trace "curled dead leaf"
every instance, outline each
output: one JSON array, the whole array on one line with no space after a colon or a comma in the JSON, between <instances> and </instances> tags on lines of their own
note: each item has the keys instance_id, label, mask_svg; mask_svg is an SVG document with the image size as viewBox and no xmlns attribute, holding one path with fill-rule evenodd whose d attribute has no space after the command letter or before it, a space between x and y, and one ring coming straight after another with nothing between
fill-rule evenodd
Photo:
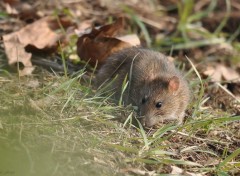
<instances>
[{"instance_id":1,"label":"curled dead leaf","mask_svg":"<svg viewBox=\"0 0 240 176\"><path fill-rule=\"evenodd\" d=\"M123 18L119 18L116 22L108 25L103 26L99 28L93 28L90 33L84 34L80 36L77 42L77 51L79 58L87 62L89 62L90 65L95 66L97 63L99 67L100 66L104 63L106 58L113 53L123 49L126 48L136 45L140 45L140 41L136 35L128 36L127 36L120 38L115 37L115 36L123 27L124 21L123 23Z\"/></svg>"}]
</instances>

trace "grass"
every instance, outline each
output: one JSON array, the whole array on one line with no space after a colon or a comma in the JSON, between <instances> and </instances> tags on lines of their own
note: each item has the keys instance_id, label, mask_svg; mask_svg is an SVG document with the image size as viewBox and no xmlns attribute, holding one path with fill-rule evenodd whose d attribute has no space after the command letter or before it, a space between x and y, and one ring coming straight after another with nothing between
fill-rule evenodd
<instances>
[{"instance_id":1,"label":"grass","mask_svg":"<svg viewBox=\"0 0 240 176\"><path fill-rule=\"evenodd\" d=\"M15 80L1 80L1 84L7 84L1 88L1 123L2 127L1 132L1 153L6 157L1 157L2 165L1 171L13 172L17 175L22 172L26 172L19 175L26 175L36 173L39 175L67 175L82 174L87 175L89 174L112 175L116 172L115 167L111 168L114 157L113 151L109 150L105 143L105 139L109 138L107 135L113 133L112 137L123 131L117 128L114 123L110 123L108 119L112 119L113 115L106 115L102 113L103 110L99 107L100 102L94 102L86 97L89 91L89 88L79 86L75 78L67 80L57 77L54 83L36 91L32 91L28 88L24 86L24 80L21 79L17 85ZM6 158L15 158L15 164L10 164L10 161L6 162ZM104 106L104 110L112 111L114 107L108 107ZM58 84L58 90L54 84ZM40 168L47 168L49 169L43 170ZM107 126L109 131L105 131ZM12 154L13 151L17 154ZM80 91L84 89L84 92Z\"/></svg>"},{"instance_id":2,"label":"grass","mask_svg":"<svg viewBox=\"0 0 240 176\"><path fill-rule=\"evenodd\" d=\"M130 168L136 168L147 173L154 169L162 171L160 173L168 172L167 166L172 165L184 168L193 172L205 172L214 174L231 172L235 173L239 172L239 149L234 148L234 141L229 141L217 135L211 134L220 130L223 134L232 135L239 131L235 129L231 129L231 123L239 123L240 116L230 117L226 115L220 117L212 111L202 110L199 106L194 119L190 117L184 125L178 126L170 124L162 127L155 131L144 131L139 122L139 128L129 123L134 116L130 109L125 108L107 103L103 98L94 96L95 94L91 88L80 83L79 80L84 72L83 70L77 77L73 78L62 77L57 75L55 76L48 73L18 79L14 75L10 78L5 77L1 77L0 82L1 86L0 103L0 121L1 127L0 132L1 136L0 143L1 162L0 167L1 172L7 172L13 175L126 175L133 170ZM210 158L214 161L215 165L203 166ZM29 83L34 80L40 83L38 86L33 88ZM123 118L127 119L125 123L121 123L116 119ZM200 161L198 157L204 157Z\"/></svg>"},{"instance_id":3,"label":"grass","mask_svg":"<svg viewBox=\"0 0 240 176\"><path fill-rule=\"evenodd\" d=\"M193 92L193 101L189 106L186 122L181 125L169 124L154 130L144 130L140 123L136 127L132 124L135 114L130 107L122 107L120 102L118 106L107 102L108 97L103 97L100 92L96 92L90 85L83 82L82 78L86 70L81 70L72 78L67 76L66 65L64 69L65 77L57 74L51 74L41 69L30 77L20 77L16 74L10 73L2 67L3 55L0 50L0 171L0 175L40 175L54 175L58 176L65 175L110 175L171 175L172 168L175 166L191 173L199 173L207 175L236 175L240 173L240 153L239 146L240 134L239 130L240 116L234 116L230 113L215 109L206 104L209 98L205 96L208 79L202 79L195 65L188 59L191 67L186 76ZM221 37L221 30L226 23L227 15L214 34L198 30L195 24L216 7L216 1L212 1L206 10L192 15L194 0L187 0L177 6L180 17L180 21L177 32L161 41L153 44L154 48L159 48L163 51L179 50L212 45L227 42L233 42L239 32L239 28L229 39ZM131 9L124 9L130 14L146 40L147 45L151 45L152 40L146 27ZM200 40L194 40L189 37L189 31L198 33L204 38ZM65 60L64 52L60 52L64 62ZM123 86L123 91L127 88Z\"/></svg>"}]
</instances>

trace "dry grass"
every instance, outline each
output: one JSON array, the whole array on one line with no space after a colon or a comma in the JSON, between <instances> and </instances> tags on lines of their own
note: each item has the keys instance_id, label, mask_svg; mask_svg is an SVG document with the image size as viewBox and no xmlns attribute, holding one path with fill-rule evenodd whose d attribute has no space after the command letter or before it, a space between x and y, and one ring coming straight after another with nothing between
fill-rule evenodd
<instances>
[{"instance_id":1,"label":"dry grass","mask_svg":"<svg viewBox=\"0 0 240 176\"><path fill-rule=\"evenodd\" d=\"M189 109L193 109L191 113L193 117L189 117L183 126L168 125L148 132L127 123L120 123L117 118L132 118L132 111L106 103L104 98L94 96L95 94L91 88L80 83L78 77L68 78L57 76L44 72L41 76L37 75L18 79L13 75L9 77L2 76L0 80L1 88L0 100L1 146L1 172L8 172L19 175L117 175L138 174L136 175L167 173L171 172L171 166L177 166L190 172L215 174L228 173L239 173L239 135L239 116L231 117L228 113L216 112L209 108L204 108L203 99L198 103L194 102ZM195 107L196 103L200 106Z\"/></svg>"},{"instance_id":2,"label":"dry grass","mask_svg":"<svg viewBox=\"0 0 240 176\"><path fill-rule=\"evenodd\" d=\"M240 133L239 129L240 121L240 116L217 108L209 99L208 93L209 79L202 79L194 63L179 67L185 70L189 69L186 75L193 93L192 103L188 106L187 118L183 125L169 124L154 130L146 131L140 126L136 127L131 122L135 116L130 107L123 107L111 104L107 101L107 97L102 97L86 83L80 81L86 70L81 70L72 78L65 76L49 73L41 69L31 76L19 78L17 74L10 72L4 66L5 61L4 52L0 49L0 175L25 175L54 175L58 176L65 175L69 176L74 175L155 175L172 175L177 168L181 168L184 172L177 175L185 175L192 173L207 175L238 175L240 171ZM191 14L194 0L186 0L185 3L180 3L174 7L178 12L180 21L173 34L166 36L160 41L150 38L149 26L146 25L136 12L124 6L123 9L132 20L134 30L139 30L147 45L169 52L197 52L204 47L210 47L216 44L226 44L227 39L232 39L228 44L239 49L239 42L232 43L237 36L239 29L232 35L221 34L221 30L226 23L226 16L213 33L200 29L197 24L203 17L207 15L217 1L212 0L206 11ZM199 40L192 39L189 33L200 36ZM214 58L206 55L206 60ZM235 59L233 55L231 61ZM224 56L220 59L225 60Z\"/></svg>"}]
</instances>

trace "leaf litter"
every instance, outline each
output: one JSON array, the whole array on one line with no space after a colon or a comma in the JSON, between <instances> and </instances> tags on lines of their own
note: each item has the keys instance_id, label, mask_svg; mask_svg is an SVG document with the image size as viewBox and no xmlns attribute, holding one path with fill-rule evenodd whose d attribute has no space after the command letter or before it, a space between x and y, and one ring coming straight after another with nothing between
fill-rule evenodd
<instances>
[{"instance_id":1,"label":"leaf litter","mask_svg":"<svg viewBox=\"0 0 240 176\"><path fill-rule=\"evenodd\" d=\"M31 62L32 53L26 51L26 47L31 46L32 46L40 50L48 49L52 49L56 50L57 43L61 39L62 35L58 33L57 34L54 30L58 29L58 27L56 27L56 20L54 20L50 17L45 17L35 22L24 27L20 30L3 36L3 40L6 54L8 58L8 64L13 65L21 62L24 66L23 70L19 71L20 76L28 75L31 74L34 69L34 67Z\"/></svg>"},{"instance_id":2,"label":"leaf litter","mask_svg":"<svg viewBox=\"0 0 240 176\"><path fill-rule=\"evenodd\" d=\"M173 58L176 62L181 61L185 63L185 70L192 70L184 58L185 54L192 59L204 81L205 90L203 99L199 100L194 96L194 101L201 101L196 119L188 119L183 128L177 133L166 133L149 147L149 149L157 149L162 148L177 154L166 160L167 156L161 157L152 156L148 158L139 152L137 156L131 155L133 162L122 163L117 172L125 174L150 175L161 173L189 175L207 175L223 173L238 173L239 156L235 156L239 147L239 92L239 77L240 73L239 56L239 43L238 26L234 25L239 18L237 12L240 6L238 1L231 1L231 10L227 21L218 37L209 36L226 16L227 1L212 1L206 0L197 2L193 7L192 12L198 15L192 17L192 14L187 11L188 5L174 1L149 2L144 0L140 3L133 1L110 3L104 0L89 3L84 1L80 3L63 1L56 4L47 3L43 9L36 5L33 11L28 8L30 4L24 4L18 0L16 5L7 0L3 0L0 7L4 10L15 25L8 20L4 20L4 25L2 29L5 52L8 57L8 63L12 65L21 62L24 66L23 70L19 70L20 75L33 75L34 66L31 59L38 53L49 55L59 54L60 42L62 51L71 44L72 37L78 40L78 44L72 44L72 48L80 57L80 61L89 62L93 67L97 64L101 65L110 54L123 48L135 45L148 45L147 37L151 36L156 48ZM30 107L49 117L53 118L57 116L69 122L76 119L74 112L75 105L69 106L75 101L70 99L72 94L64 91L53 99L31 97L28 102ZM223 37L229 40L221 40L219 44L206 44L199 46L190 44L188 48L174 49L173 44L183 41L198 42L204 39L208 42L208 38ZM120 143L127 151L129 144L136 147L144 145L144 142L135 131L131 131L133 136L125 139L116 138L114 142ZM181 15L176 13L180 8L191 17L189 21L197 23L188 24L187 20L183 20L181 25L186 21L185 27L181 28L179 22ZM21 78L22 83L29 89L35 90L39 88L39 80L28 81ZM98 156L93 156L93 160L100 165L114 165L112 161L105 161L100 153L96 152ZM65 118L56 108L62 102L56 99L61 96L66 111L70 107L70 115L65 114ZM98 124L88 115L84 116L87 121L81 120L82 128L86 122L86 127ZM66 7L63 15L51 15L51 8L57 7ZM12 85L8 82L1 82L5 95L19 95L19 93L12 94L17 87L11 88L7 91L3 85ZM79 108L83 114L86 109L93 111L92 105L88 104ZM102 135L114 133L115 129L108 130L103 128ZM215 6L209 15L203 11L211 5ZM188 165L184 161L203 165L200 167L192 167ZM193 85L197 85L197 79L190 74L190 79ZM1 111L6 112L8 102L4 101ZM1 129L6 129L6 121L0 120ZM116 20L112 23L106 23L110 20L105 16L113 16ZM126 160L126 153L115 150ZM194 87L193 91L198 92L200 87ZM190 107L187 115L191 116L192 109ZM29 13L34 17L30 19L26 17ZM25 108L19 104L19 112ZM115 126L113 122L104 122L105 126L110 123ZM29 92L35 96L39 97L38 93ZM71 16L70 20L64 20L66 16ZM48 76L45 81L55 79ZM66 100L62 94L69 94ZM122 15L127 22L124 26ZM232 160L227 163L227 155ZM150 131L146 136L152 138ZM161 158L166 164L160 164ZM106 137L105 142L111 142ZM176 39L170 35L177 35ZM203 22L200 27L198 22ZM95 28L92 24L98 24ZM121 144L122 139L126 143ZM93 162L89 160L85 164ZM194 1L188 0L189 4ZM128 29L132 30L129 35ZM104 121L100 120L100 125ZM233 33L232 37L228 35ZM128 132L124 133L129 136ZM181 166L180 161L183 161Z\"/></svg>"}]
</instances>

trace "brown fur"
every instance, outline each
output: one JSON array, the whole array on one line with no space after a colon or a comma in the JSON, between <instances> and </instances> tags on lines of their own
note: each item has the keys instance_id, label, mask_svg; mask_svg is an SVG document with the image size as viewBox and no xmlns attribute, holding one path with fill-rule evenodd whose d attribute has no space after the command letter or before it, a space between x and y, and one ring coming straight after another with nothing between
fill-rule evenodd
<instances>
[{"instance_id":1,"label":"brown fur","mask_svg":"<svg viewBox=\"0 0 240 176\"><path fill-rule=\"evenodd\" d=\"M123 100L124 104L131 104L138 107L138 113L141 118L142 124L146 127L151 127L160 122L176 120L181 123L183 119L185 110L188 104L190 95L189 89L187 83L179 71L175 67L173 63L168 60L166 56L158 52L152 51L148 49L138 48L127 48L111 56L107 59L105 64L99 71L96 77L96 86L99 87L110 82L114 77L115 79L106 90L113 90L115 93L113 98L118 101L121 95L123 82L126 77L129 83L123 95ZM157 109L156 104L161 101L161 107Z\"/></svg>"}]
</instances>

